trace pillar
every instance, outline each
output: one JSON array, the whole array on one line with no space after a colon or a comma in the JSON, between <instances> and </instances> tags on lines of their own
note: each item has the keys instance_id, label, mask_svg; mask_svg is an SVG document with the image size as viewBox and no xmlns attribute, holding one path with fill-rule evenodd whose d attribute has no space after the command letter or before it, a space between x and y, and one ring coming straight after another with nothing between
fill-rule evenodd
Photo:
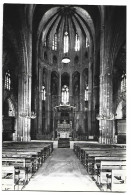
<instances>
[{"instance_id":1,"label":"pillar","mask_svg":"<svg viewBox=\"0 0 131 195\"><path fill-rule=\"evenodd\" d=\"M88 67L88 113L87 111L88 115L88 139L93 139L94 137L93 138L92 125L92 65L93 67L92 63L93 65L92 59L90 59Z\"/></svg>"},{"instance_id":2,"label":"pillar","mask_svg":"<svg viewBox=\"0 0 131 195\"><path fill-rule=\"evenodd\" d=\"M80 124L82 128L83 132L85 132L84 123L84 95L83 88L84 90L83 85L83 81L82 72L80 72L80 100L79 105L80 103L79 107L80 119Z\"/></svg>"},{"instance_id":3,"label":"pillar","mask_svg":"<svg viewBox=\"0 0 131 195\"><path fill-rule=\"evenodd\" d=\"M72 104L72 71L70 74L69 89L69 102L71 106Z\"/></svg>"},{"instance_id":4,"label":"pillar","mask_svg":"<svg viewBox=\"0 0 131 195\"><path fill-rule=\"evenodd\" d=\"M112 96L113 92L112 79L112 74L110 65L108 60L109 58L109 51L106 44L105 43L106 39L105 34L104 15L104 11L101 25L101 35L100 54L100 91L99 110L99 118L98 116L99 122L99 142L105 144L111 144L115 142L115 137L113 125L114 124L113 105L113 101Z\"/></svg>"},{"instance_id":5,"label":"pillar","mask_svg":"<svg viewBox=\"0 0 131 195\"><path fill-rule=\"evenodd\" d=\"M38 90L39 91L38 104L39 105L38 108L37 116L38 126L38 138L40 139L41 134L42 136L42 130L43 132L42 127L42 87L43 73L43 69L39 63L39 83L38 81L39 85Z\"/></svg>"},{"instance_id":6,"label":"pillar","mask_svg":"<svg viewBox=\"0 0 131 195\"><path fill-rule=\"evenodd\" d=\"M21 64L22 65L19 73L19 77L18 96L18 123L17 128L18 126L17 133L17 141L30 141L31 139L30 133L31 129L31 117L30 119L31 113L31 93L32 75L32 32L25 28L24 31L21 32L21 44L22 42L21 49L21 54L20 58Z\"/></svg>"},{"instance_id":7,"label":"pillar","mask_svg":"<svg viewBox=\"0 0 131 195\"><path fill-rule=\"evenodd\" d=\"M59 82L58 95L58 105L60 105L61 101L61 72L59 72Z\"/></svg>"},{"instance_id":8,"label":"pillar","mask_svg":"<svg viewBox=\"0 0 131 195\"><path fill-rule=\"evenodd\" d=\"M51 72L52 71L48 70L48 74L47 85L46 100L47 104L46 111L47 115L46 116L46 124L47 126L46 125L47 131L51 132L50 131L50 127L51 115L51 88L50 90L51 84Z\"/></svg>"}]
</instances>

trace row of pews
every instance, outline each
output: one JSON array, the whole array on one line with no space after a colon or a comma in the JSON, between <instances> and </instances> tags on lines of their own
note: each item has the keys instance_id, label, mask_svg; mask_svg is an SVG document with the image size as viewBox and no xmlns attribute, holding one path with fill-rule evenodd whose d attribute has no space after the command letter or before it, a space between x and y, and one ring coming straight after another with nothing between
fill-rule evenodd
<instances>
[{"instance_id":1,"label":"row of pews","mask_svg":"<svg viewBox=\"0 0 131 195\"><path fill-rule=\"evenodd\" d=\"M3 142L2 147L2 190L22 190L23 187L29 182L31 178L38 170L49 156L50 156L53 151L53 143L51 142Z\"/></svg>"},{"instance_id":2,"label":"row of pews","mask_svg":"<svg viewBox=\"0 0 131 195\"><path fill-rule=\"evenodd\" d=\"M98 187L99 187L101 191L111 191L115 192L122 191L126 191L126 145L110 145L95 143L75 143L73 148L76 155L79 159L87 171L88 173L96 183Z\"/></svg>"}]
</instances>

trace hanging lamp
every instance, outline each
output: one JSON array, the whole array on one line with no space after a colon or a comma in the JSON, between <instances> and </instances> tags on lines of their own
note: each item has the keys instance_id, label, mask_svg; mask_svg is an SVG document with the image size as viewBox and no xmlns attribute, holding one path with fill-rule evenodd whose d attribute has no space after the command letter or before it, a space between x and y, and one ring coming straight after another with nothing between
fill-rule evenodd
<instances>
[{"instance_id":1,"label":"hanging lamp","mask_svg":"<svg viewBox=\"0 0 131 195\"><path fill-rule=\"evenodd\" d=\"M64 56L62 60L63 61L61 62L66 64L70 62L70 59L68 55L68 51L64 53ZM64 28L65 32L69 33L68 32L67 23L67 14L66 12L65 21L65 30Z\"/></svg>"},{"instance_id":2,"label":"hanging lamp","mask_svg":"<svg viewBox=\"0 0 131 195\"><path fill-rule=\"evenodd\" d=\"M70 58L69 57L65 55L62 60L62 63L69 63L70 62Z\"/></svg>"}]
</instances>

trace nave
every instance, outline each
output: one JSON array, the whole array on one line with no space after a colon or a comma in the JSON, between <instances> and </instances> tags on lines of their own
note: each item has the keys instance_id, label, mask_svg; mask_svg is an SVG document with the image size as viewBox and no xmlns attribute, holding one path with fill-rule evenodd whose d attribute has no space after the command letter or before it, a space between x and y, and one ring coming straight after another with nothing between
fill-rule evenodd
<instances>
[{"instance_id":1,"label":"nave","mask_svg":"<svg viewBox=\"0 0 131 195\"><path fill-rule=\"evenodd\" d=\"M11 4L5 3L3 6L3 18L2 87L2 140L2 190L19 190L66 191L125 191L126 181L126 52L126 6L82 5L28 4Z\"/></svg>"},{"instance_id":2,"label":"nave","mask_svg":"<svg viewBox=\"0 0 131 195\"><path fill-rule=\"evenodd\" d=\"M47 191L100 191L93 180L92 179L88 174L86 170L76 156L72 149L62 148L56 148L51 155L46 161L39 169L31 179L29 183L22 189L24 190L28 190Z\"/></svg>"}]
</instances>

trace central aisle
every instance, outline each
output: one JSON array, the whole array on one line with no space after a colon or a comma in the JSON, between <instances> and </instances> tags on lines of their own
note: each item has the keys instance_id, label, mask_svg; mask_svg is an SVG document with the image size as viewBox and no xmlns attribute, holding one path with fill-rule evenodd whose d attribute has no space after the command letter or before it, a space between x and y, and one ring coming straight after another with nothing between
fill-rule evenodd
<instances>
[{"instance_id":1,"label":"central aisle","mask_svg":"<svg viewBox=\"0 0 131 195\"><path fill-rule=\"evenodd\" d=\"M87 173L85 169L75 155L72 149L62 148L57 148L59 149L54 149L54 150L51 156L49 157L38 171L31 179L29 183L23 190L53 191L100 191L99 189L94 182Z\"/></svg>"}]
</instances>

